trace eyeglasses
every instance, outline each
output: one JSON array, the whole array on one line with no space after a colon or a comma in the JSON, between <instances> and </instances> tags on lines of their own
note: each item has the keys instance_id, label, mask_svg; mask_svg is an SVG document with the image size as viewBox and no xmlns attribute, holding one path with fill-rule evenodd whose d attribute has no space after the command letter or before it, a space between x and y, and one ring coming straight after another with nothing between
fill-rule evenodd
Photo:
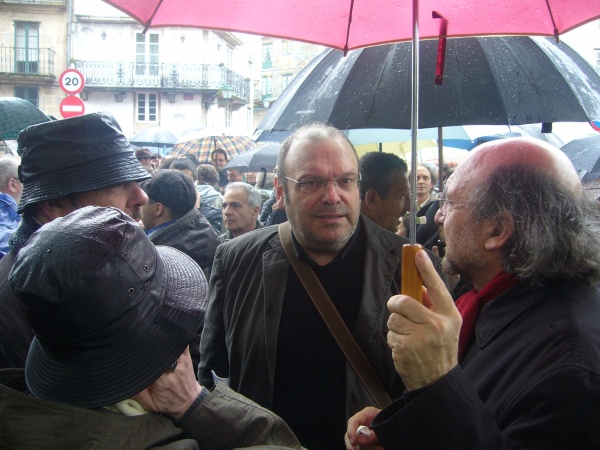
<instances>
[{"instance_id":1,"label":"eyeglasses","mask_svg":"<svg viewBox=\"0 0 600 450\"><path fill-rule=\"evenodd\" d=\"M445 194L442 193L438 195L439 209L444 216L446 216L456 209L461 209L465 208L467 204L475 204L474 202L462 201L458 201L450 200L446 199Z\"/></svg>"},{"instance_id":2,"label":"eyeglasses","mask_svg":"<svg viewBox=\"0 0 600 450\"><path fill-rule=\"evenodd\" d=\"M300 187L301 191L306 194L312 194L325 188L328 182L333 182L334 186L338 186L341 190L349 192L352 191L360 185L361 180L354 176L345 176L334 179L326 179L319 177L307 177L300 180L296 180L286 176L283 177L293 182Z\"/></svg>"}]
</instances>

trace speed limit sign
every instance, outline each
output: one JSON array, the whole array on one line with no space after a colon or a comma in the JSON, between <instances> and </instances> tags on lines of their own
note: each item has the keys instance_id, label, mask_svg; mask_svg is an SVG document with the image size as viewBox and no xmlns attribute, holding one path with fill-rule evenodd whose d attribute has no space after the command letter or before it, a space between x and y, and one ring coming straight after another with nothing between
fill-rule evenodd
<instances>
[{"instance_id":1,"label":"speed limit sign","mask_svg":"<svg viewBox=\"0 0 600 450\"><path fill-rule=\"evenodd\" d=\"M73 95L77 94L83 90L84 86L84 79L83 74L79 71L75 69L70 68L62 72L59 79L59 84L61 88L65 93Z\"/></svg>"}]
</instances>

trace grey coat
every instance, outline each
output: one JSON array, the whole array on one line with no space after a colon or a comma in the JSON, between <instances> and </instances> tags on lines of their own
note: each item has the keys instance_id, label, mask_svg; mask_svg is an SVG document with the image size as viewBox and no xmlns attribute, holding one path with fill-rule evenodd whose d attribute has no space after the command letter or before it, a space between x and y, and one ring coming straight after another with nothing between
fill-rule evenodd
<instances>
[{"instance_id":1,"label":"grey coat","mask_svg":"<svg viewBox=\"0 0 600 450\"><path fill-rule=\"evenodd\" d=\"M138 450L155 448L176 450L236 448L263 445L267 448L301 448L300 444L288 426L277 416L220 384L200 403L182 423L175 424L172 420L159 414L150 413L137 416L126 416L103 409L90 409L44 400L30 396L26 390L23 369L0 369L0 404L2 408L2 420L0 424L0 448L21 449L125 449Z\"/></svg>"},{"instance_id":2,"label":"grey coat","mask_svg":"<svg viewBox=\"0 0 600 450\"><path fill-rule=\"evenodd\" d=\"M290 264L281 245L276 225L245 234L222 245L217 249L210 284L210 297L201 344L202 359L199 368L199 380L204 385L212 385L211 369L221 378L229 375L231 388L267 407L271 407L276 363L275 359L279 325ZM383 229L361 215L362 225L366 232L366 242L362 301L353 334L389 393L400 384L386 340L388 312L386 305L389 298L400 291L394 278L401 259L402 245L409 241ZM348 363L346 367L346 412L349 416L366 406L373 405L373 401Z\"/></svg>"}]
</instances>

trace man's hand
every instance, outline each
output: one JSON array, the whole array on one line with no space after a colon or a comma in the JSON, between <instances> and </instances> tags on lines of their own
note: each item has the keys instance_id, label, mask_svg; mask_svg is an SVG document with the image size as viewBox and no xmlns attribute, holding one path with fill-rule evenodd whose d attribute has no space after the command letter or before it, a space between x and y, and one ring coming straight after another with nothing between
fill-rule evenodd
<instances>
[{"instance_id":1,"label":"man's hand","mask_svg":"<svg viewBox=\"0 0 600 450\"><path fill-rule=\"evenodd\" d=\"M425 286L422 305L411 297L401 295L393 296L388 302L388 308L392 314L388 320L388 344L391 349L396 370L403 380L408 390L415 390L429 385L440 379L457 365L458 339L462 319L452 299L443 282L437 274L427 254L423 250L415 254L415 262Z\"/></svg>"},{"instance_id":2,"label":"man's hand","mask_svg":"<svg viewBox=\"0 0 600 450\"><path fill-rule=\"evenodd\" d=\"M358 435L357 432L358 427L365 426L369 428L374 418L380 411L379 409L372 407L367 407L350 418L347 425L347 431L344 437L347 450L357 450L358 448L366 450L383 450L383 447L379 446L377 437L373 430L369 430L371 435L363 434Z\"/></svg>"},{"instance_id":3,"label":"man's hand","mask_svg":"<svg viewBox=\"0 0 600 450\"><path fill-rule=\"evenodd\" d=\"M134 397L146 410L166 414L177 420L181 417L198 396L203 388L200 386L195 378L193 366L188 346L178 359L175 370L168 370L152 384Z\"/></svg>"}]
</instances>

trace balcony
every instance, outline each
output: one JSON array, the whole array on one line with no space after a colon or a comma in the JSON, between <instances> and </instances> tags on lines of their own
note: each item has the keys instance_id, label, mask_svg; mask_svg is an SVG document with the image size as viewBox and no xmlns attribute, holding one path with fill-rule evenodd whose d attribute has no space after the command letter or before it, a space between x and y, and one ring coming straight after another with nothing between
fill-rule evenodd
<instances>
[{"instance_id":1,"label":"balcony","mask_svg":"<svg viewBox=\"0 0 600 450\"><path fill-rule=\"evenodd\" d=\"M239 100L247 103L250 99L250 81L234 72L220 65L163 63L159 64L148 63L87 61L77 61L75 66L84 76L86 88L115 89L160 89L178 92L205 91L213 93L225 88L233 92L234 100Z\"/></svg>"},{"instance_id":2,"label":"balcony","mask_svg":"<svg viewBox=\"0 0 600 450\"><path fill-rule=\"evenodd\" d=\"M11 83L17 82L28 84L38 84L42 82L52 83L55 79L54 66L55 51L48 48L28 48L0 46L0 72L3 76L0 78L6 81L10 78Z\"/></svg>"}]
</instances>

